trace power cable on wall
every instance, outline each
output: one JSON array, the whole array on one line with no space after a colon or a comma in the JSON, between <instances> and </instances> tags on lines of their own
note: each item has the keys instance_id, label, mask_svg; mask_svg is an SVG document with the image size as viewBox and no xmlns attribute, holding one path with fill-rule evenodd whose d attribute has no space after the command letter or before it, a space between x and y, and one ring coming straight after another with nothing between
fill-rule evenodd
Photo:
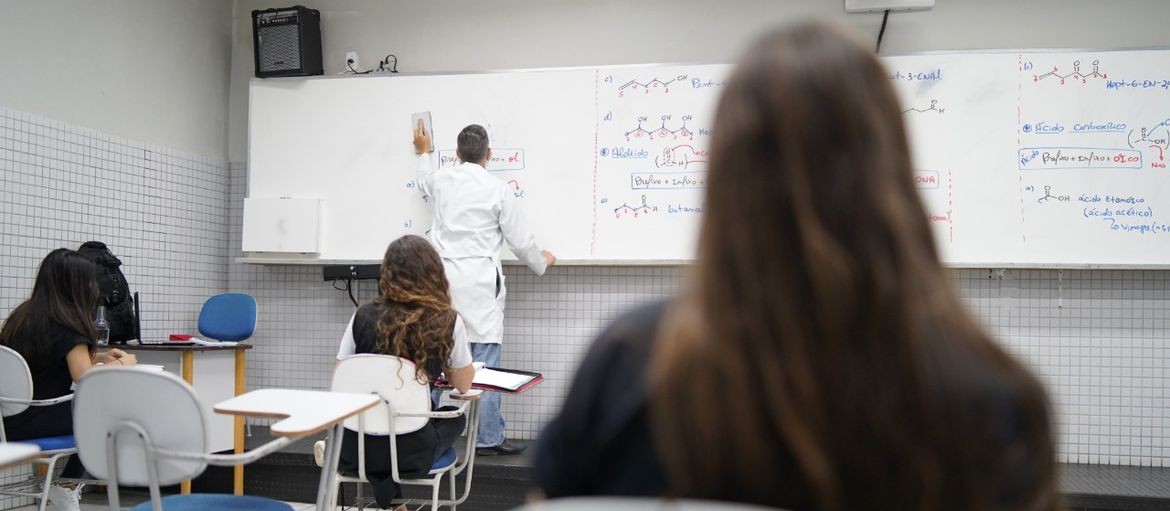
<instances>
[{"instance_id":1,"label":"power cable on wall","mask_svg":"<svg viewBox=\"0 0 1170 511\"><path fill-rule=\"evenodd\" d=\"M890 13L889 9L884 11L881 25L877 39L875 50L875 53L880 53L880 50L885 31L886 31L887 24Z\"/></svg>"}]
</instances>

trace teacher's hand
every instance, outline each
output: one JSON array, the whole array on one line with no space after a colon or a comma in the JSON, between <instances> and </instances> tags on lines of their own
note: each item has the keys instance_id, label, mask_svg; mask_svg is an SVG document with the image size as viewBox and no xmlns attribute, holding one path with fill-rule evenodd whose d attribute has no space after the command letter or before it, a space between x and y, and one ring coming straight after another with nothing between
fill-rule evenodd
<instances>
[{"instance_id":1,"label":"teacher's hand","mask_svg":"<svg viewBox=\"0 0 1170 511\"><path fill-rule=\"evenodd\" d=\"M423 120L419 119L414 132L413 144L417 154L428 153L433 152L433 147L430 135L426 131Z\"/></svg>"},{"instance_id":2,"label":"teacher's hand","mask_svg":"<svg viewBox=\"0 0 1170 511\"><path fill-rule=\"evenodd\" d=\"M542 250L541 252L546 262L546 267L552 267L556 263L557 259L552 253L546 250Z\"/></svg>"}]
</instances>

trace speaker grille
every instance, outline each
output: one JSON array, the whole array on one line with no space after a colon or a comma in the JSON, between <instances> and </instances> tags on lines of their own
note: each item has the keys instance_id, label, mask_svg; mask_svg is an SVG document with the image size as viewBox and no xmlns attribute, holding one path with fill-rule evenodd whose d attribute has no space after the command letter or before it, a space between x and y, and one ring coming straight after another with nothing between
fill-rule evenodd
<instances>
[{"instance_id":1,"label":"speaker grille","mask_svg":"<svg viewBox=\"0 0 1170 511\"><path fill-rule=\"evenodd\" d=\"M258 28L260 45L259 51L260 67L261 72L296 70L301 68L299 36L298 26L294 24L262 27Z\"/></svg>"}]
</instances>

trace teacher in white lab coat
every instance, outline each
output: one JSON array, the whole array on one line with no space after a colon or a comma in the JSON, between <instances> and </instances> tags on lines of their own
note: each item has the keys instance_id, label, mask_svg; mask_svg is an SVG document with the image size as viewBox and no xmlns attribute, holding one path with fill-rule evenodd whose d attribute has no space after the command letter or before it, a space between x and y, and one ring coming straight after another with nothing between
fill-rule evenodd
<instances>
[{"instance_id":1,"label":"teacher in white lab coat","mask_svg":"<svg viewBox=\"0 0 1170 511\"><path fill-rule=\"evenodd\" d=\"M429 237L441 256L449 283L453 308L461 314L467 328L473 359L489 366L499 366L501 348L506 290L501 264L501 254L505 242L515 255L538 276L557 261L553 254L539 247L511 188L485 170L492 156L487 133L482 126L473 124L464 128L457 137L457 156L461 163L455 166L436 169L432 160L433 144L421 121L415 131L413 143L419 156L418 184L434 205L434 218ZM505 436L505 422L500 412L500 393L488 392L481 401L477 448L478 455L505 455L520 453L525 447L508 442Z\"/></svg>"}]
</instances>

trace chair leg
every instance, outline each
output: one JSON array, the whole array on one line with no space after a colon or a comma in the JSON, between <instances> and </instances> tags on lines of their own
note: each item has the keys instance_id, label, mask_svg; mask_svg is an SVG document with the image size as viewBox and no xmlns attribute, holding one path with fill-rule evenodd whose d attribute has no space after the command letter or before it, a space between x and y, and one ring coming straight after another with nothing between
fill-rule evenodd
<instances>
[{"instance_id":1,"label":"chair leg","mask_svg":"<svg viewBox=\"0 0 1170 511\"><path fill-rule=\"evenodd\" d=\"M440 478L434 481L432 485L432 505L431 509L434 511L438 511L438 504L439 494L441 483L441 475Z\"/></svg>"},{"instance_id":2,"label":"chair leg","mask_svg":"<svg viewBox=\"0 0 1170 511\"><path fill-rule=\"evenodd\" d=\"M340 478L335 475L333 478L333 495L335 495L335 498L331 506L331 508L335 511L339 509L339 507L343 507L344 496L340 493L341 489L341 482ZM337 504L339 499L342 503L341 505Z\"/></svg>"},{"instance_id":3,"label":"chair leg","mask_svg":"<svg viewBox=\"0 0 1170 511\"><path fill-rule=\"evenodd\" d=\"M355 503L357 506L359 511L364 511L364 502L363 489L364 483L360 482L356 484L356 498Z\"/></svg>"},{"instance_id":4,"label":"chair leg","mask_svg":"<svg viewBox=\"0 0 1170 511\"><path fill-rule=\"evenodd\" d=\"M452 511L456 511L456 504L457 500L456 489L456 475L453 470L448 472L450 479L450 495L452 503L450 507Z\"/></svg>"},{"instance_id":5,"label":"chair leg","mask_svg":"<svg viewBox=\"0 0 1170 511\"><path fill-rule=\"evenodd\" d=\"M48 496L51 485L56 463L60 455L56 455L51 457L47 463L47 467L45 471L45 475L42 482L40 502L39 501L38 511L45 511L49 500Z\"/></svg>"}]
</instances>

